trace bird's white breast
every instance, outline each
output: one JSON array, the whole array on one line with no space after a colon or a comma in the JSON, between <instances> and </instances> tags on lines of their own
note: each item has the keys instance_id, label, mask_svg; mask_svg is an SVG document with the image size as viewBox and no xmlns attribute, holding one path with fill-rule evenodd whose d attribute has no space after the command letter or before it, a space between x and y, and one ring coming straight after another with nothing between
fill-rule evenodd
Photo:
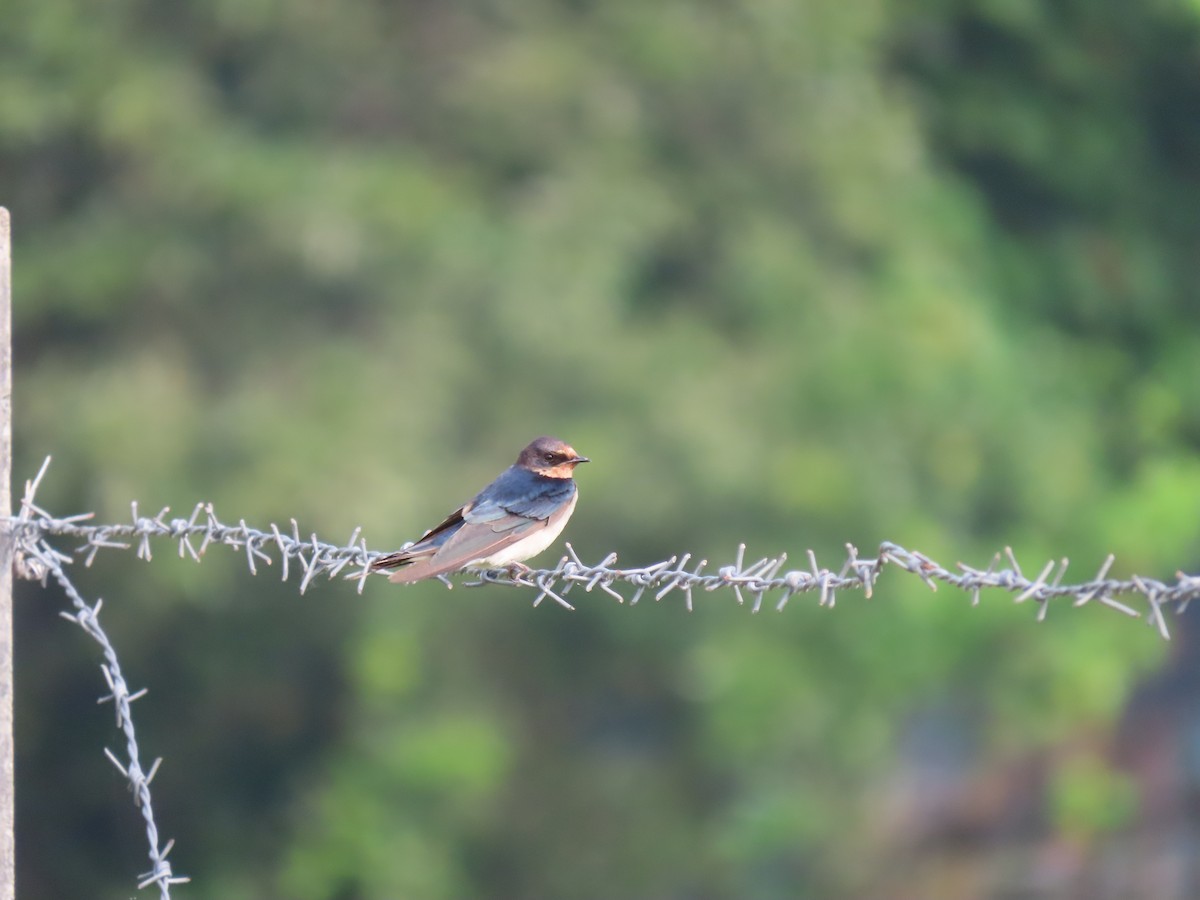
<instances>
[{"instance_id":1,"label":"bird's white breast","mask_svg":"<svg viewBox=\"0 0 1200 900\"><path fill-rule=\"evenodd\" d=\"M543 552L558 538L572 514L578 498L577 490L562 510L558 511L549 518L545 527L535 530L527 536L500 550L488 557L477 561L472 565L496 568L506 566L515 562L522 562Z\"/></svg>"}]
</instances>

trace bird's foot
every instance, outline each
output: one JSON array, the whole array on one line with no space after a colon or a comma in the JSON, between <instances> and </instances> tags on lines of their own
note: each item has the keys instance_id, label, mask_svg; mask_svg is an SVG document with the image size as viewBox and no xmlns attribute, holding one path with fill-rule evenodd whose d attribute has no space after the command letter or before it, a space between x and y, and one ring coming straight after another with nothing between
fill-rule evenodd
<instances>
[{"instance_id":1,"label":"bird's foot","mask_svg":"<svg viewBox=\"0 0 1200 900\"><path fill-rule=\"evenodd\" d=\"M529 567L519 562L511 562L502 570L506 571L510 578L515 581L519 581L522 577L526 576L533 570Z\"/></svg>"}]
</instances>

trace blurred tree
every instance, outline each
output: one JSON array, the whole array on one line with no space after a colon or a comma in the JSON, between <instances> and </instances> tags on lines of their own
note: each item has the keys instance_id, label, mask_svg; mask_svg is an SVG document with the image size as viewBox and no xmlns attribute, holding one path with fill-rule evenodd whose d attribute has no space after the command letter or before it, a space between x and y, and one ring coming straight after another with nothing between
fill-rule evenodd
<instances>
[{"instance_id":1,"label":"blurred tree","mask_svg":"<svg viewBox=\"0 0 1200 900\"><path fill-rule=\"evenodd\" d=\"M1024 556L1066 553L1086 566L1111 550L1136 571L1171 571L1196 553L1200 374L1194 324L1197 16L1194 6L968 1L735 5L659 2L289 3L119 0L99 11L76 0L9 0L0 41L0 195L16 220L18 474L56 454L44 499L51 508L123 516L131 499L186 508L200 498L251 522L289 518L334 537L362 523L375 546L394 546L487 480L534 433L558 433L593 458L568 538L589 558L614 549L636 562L687 549L723 561L740 540L768 553L895 540L975 562L1009 542ZM922 709L970 710L951 719L975 767L1110 720L1136 671L1161 652L1141 630L1086 610L1038 629L997 599L974 612L890 583L871 606L850 598L826 617L798 603L769 626L715 600L687 619L676 606L527 611L514 593L372 586L364 603L336 584L303 597L217 555L203 564L110 558L83 585L103 597L131 677L153 686L138 720L148 746L168 759L155 791L193 897L741 897L869 895L885 882L889 831L872 825ZM24 592L18 625L22 892L31 899L124 892L142 851L103 757L107 711L90 711L95 661L54 623L55 599ZM1070 827L1117 783L1086 769L1066 778L1056 801Z\"/></svg>"}]
</instances>

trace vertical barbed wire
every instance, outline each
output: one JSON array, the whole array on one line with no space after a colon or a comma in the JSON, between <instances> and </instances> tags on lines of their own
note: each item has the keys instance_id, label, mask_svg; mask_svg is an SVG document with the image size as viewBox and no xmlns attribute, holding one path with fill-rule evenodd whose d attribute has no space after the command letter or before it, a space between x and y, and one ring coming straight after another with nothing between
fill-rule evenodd
<instances>
[{"instance_id":1,"label":"vertical barbed wire","mask_svg":"<svg viewBox=\"0 0 1200 900\"><path fill-rule=\"evenodd\" d=\"M23 577L39 580L45 585L52 578L62 589L74 608L74 612L61 611L62 617L76 624L100 646L105 661L100 667L109 691L99 698L99 703L111 702L115 708L116 725L125 738L124 759L106 747L103 752L126 780L143 819L149 848L150 871L138 876L138 888L143 889L157 883L161 899L169 900L171 886L190 881L188 877L174 874L167 858L174 844L173 839L161 845L149 786L157 773L162 760L157 757L148 770L144 769L131 710L132 703L147 693L145 688L131 692L126 682L116 651L98 619L103 603L99 598L94 605L87 602L62 568L71 558L53 549L42 537L32 540L27 536L18 539L16 570ZM28 522L41 512L33 503L34 495L49 462L48 458L36 478L27 482L20 512L14 522Z\"/></svg>"},{"instance_id":2,"label":"vertical barbed wire","mask_svg":"<svg viewBox=\"0 0 1200 900\"><path fill-rule=\"evenodd\" d=\"M515 566L500 570L472 571L468 587L493 584L536 590L533 607L549 598L567 610L575 609L565 597L577 586L589 594L597 589L632 608L649 592L657 602L677 591L683 594L687 611L694 610L694 592L731 591L739 604L758 614L770 594L774 609L781 612L797 594L816 594L819 607L834 608L839 591L860 590L869 599L885 566L915 575L935 592L942 583L965 592L975 607L984 588L1013 593L1015 603L1036 602L1038 621L1044 621L1052 601L1069 598L1075 608L1095 602L1153 625L1164 639L1170 639L1163 607L1182 612L1200 593L1200 576L1177 572L1174 584L1134 574L1125 580L1108 577L1115 558L1110 554L1090 580L1074 584L1063 583L1069 560L1049 560L1034 578L1026 577L1011 548L996 554L984 570L959 563L955 572L919 552L885 541L874 558L861 558L855 545L846 544L846 558L837 570L821 567L813 550L806 551L808 569L786 569L787 554L746 562L746 545L739 545L734 563L709 571L707 559L692 563L691 553L636 568L614 568L618 556L611 552L593 566L582 562L570 544L556 566L540 569ZM94 524L90 513L57 518L35 504L35 495L50 462L48 457L35 478L27 482L19 515L9 519L13 527L16 574L45 583L51 578L62 587L74 609L61 615L79 626L101 646L105 661L101 668L110 691L100 701L113 703L126 746L123 760L106 748L105 753L128 782L145 822L152 869L140 878L139 887L158 884L162 898L169 898L170 886L190 880L173 874L167 859L173 840L160 847L149 787L161 760L143 770L130 707L146 691L129 692L113 646L99 623L101 601L88 605L64 570L76 558L51 546L50 537L65 537L81 541L74 550L88 567L102 550L134 550L139 560L152 560L152 538L176 542L179 556L200 562L211 545L223 545L243 554L251 574L279 559L281 579L287 581L294 570L302 572L298 589L303 594L316 577L346 575L363 592L372 561L384 553L370 550L358 528L343 545L302 537L295 518L287 531L272 523L267 531L250 527L243 518L235 526L219 521L212 504L198 503L187 518L168 518L169 508L145 517L133 501L129 523ZM1116 598L1125 595L1142 598L1144 613ZM627 597L617 585L633 588ZM448 587L454 584L448 577L438 576Z\"/></svg>"}]
</instances>

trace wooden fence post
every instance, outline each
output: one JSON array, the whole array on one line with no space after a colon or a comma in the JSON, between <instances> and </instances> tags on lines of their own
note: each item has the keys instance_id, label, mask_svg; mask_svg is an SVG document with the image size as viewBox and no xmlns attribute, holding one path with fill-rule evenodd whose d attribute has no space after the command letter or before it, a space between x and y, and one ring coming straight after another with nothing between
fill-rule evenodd
<instances>
[{"instance_id":1,"label":"wooden fence post","mask_svg":"<svg viewBox=\"0 0 1200 900\"><path fill-rule=\"evenodd\" d=\"M15 840L13 694L12 593L13 538L10 525L0 528L0 900L15 900ZM11 221L9 211L0 206L0 517L11 516L12 399L11 350Z\"/></svg>"}]
</instances>

